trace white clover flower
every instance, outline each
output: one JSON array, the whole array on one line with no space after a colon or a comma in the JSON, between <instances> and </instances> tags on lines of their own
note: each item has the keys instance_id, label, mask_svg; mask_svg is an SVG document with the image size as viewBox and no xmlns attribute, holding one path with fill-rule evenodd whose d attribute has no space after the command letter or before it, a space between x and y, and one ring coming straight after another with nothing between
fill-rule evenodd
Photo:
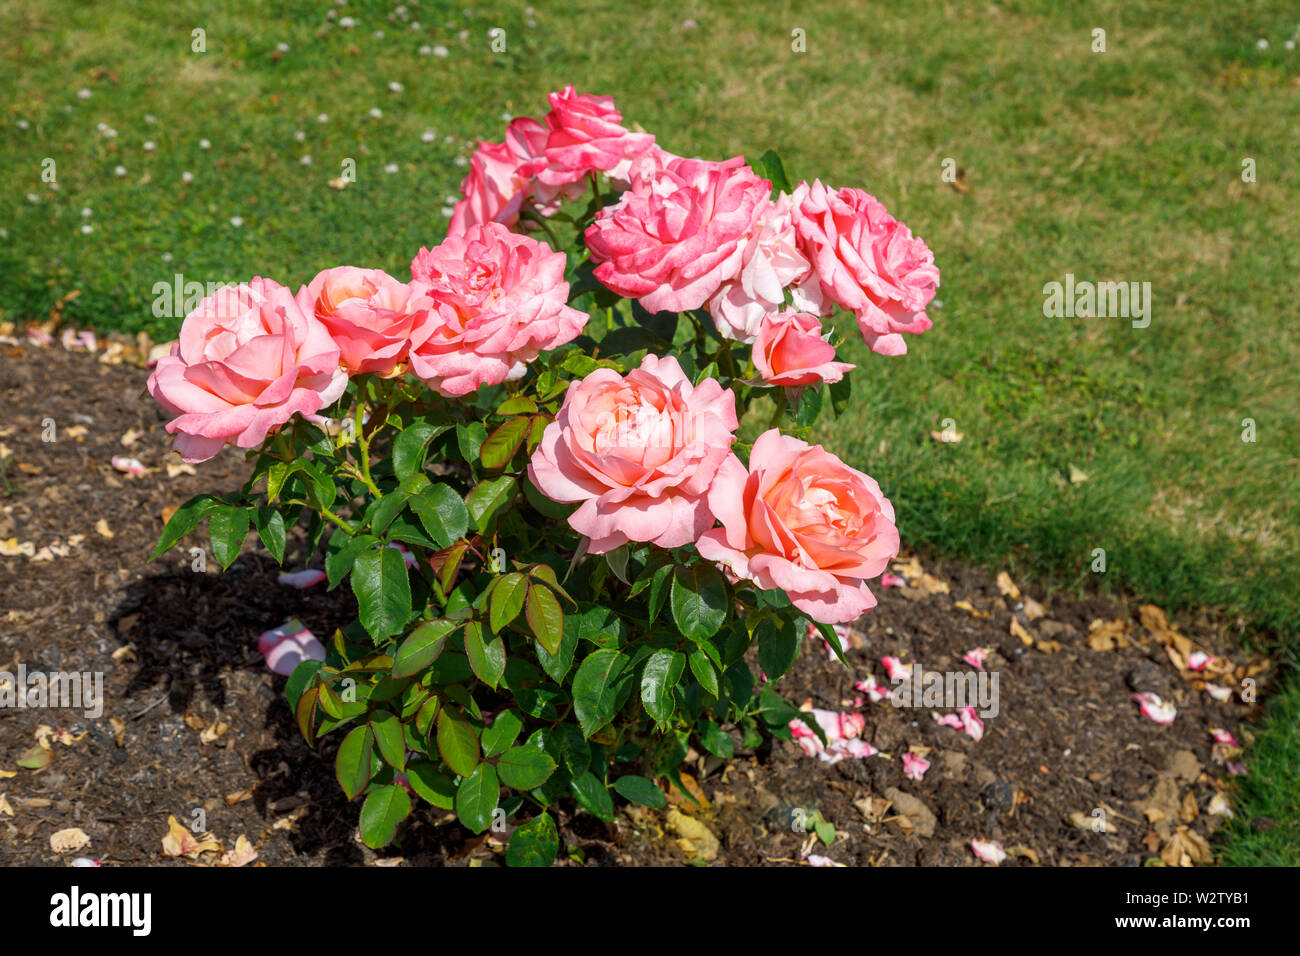
<instances>
[{"instance_id":1,"label":"white clover flower","mask_svg":"<svg viewBox=\"0 0 1300 956\"><path fill-rule=\"evenodd\" d=\"M82 234L88 235L94 232L94 226L88 223L83 225L79 228Z\"/></svg>"},{"instance_id":2,"label":"white clover flower","mask_svg":"<svg viewBox=\"0 0 1300 956\"><path fill-rule=\"evenodd\" d=\"M384 168L384 173L391 175L397 173L399 170L398 164L394 163L387 163Z\"/></svg>"},{"instance_id":3,"label":"white clover flower","mask_svg":"<svg viewBox=\"0 0 1300 956\"><path fill-rule=\"evenodd\" d=\"M369 109L369 115L373 118L382 118L383 112L381 108L376 107Z\"/></svg>"},{"instance_id":4,"label":"white clover flower","mask_svg":"<svg viewBox=\"0 0 1300 956\"><path fill-rule=\"evenodd\" d=\"M80 99L85 100L91 98L91 91L87 88L82 88L77 91L76 96Z\"/></svg>"},{"instance_id":5,"label":"white clover flower","mask_svg":"<svg viewBox=\"0 0 1300 956\"><path fill-rule=\"evenodd\" d=\"M328 122L329 118L328 114L324 113L320 113L316 118L318 123L324 124Z\"/></svg>"},{"instance_id":6,"label":"white clover flower","mask_svg":"<svg viewBox=\"0 0 1300 956\"><path fill-rule=\"evenodd\" d=\"M419 47L417 51L419 55L424 56L430 56L433 52L433 48L427 44Z\"/></svg>"},{"instance_id":7,"label":"white clover flower","mask_svg":"<svg viewBox=\"0 0 1300 956\"><path fill-rule=\"evenodd\" d=\"M242 227L244 220L239 216L234 216L229 219L231 225L236 228Z\"/></svg>"},{"instance_id":8,"label":"white clover flower","mask_svg":"<svg viewBox=\"0 0 1300 956\"><path fill-rule=\"evenodd\" d=\"M143 144L143 149L148 152L151 152L155 150L155 143L152 141L145 141Z\"/></svg>"},{"instance_id":9,"label":"white clover flower","mask_svg":"<svg viewBox=\"0 0 1300 956\"><path fill-rule=\"evenodd\" d=\"M467 157L463 156L457 156L454 160L454 164L459 167L464 167L468 165L469 161Z\"/></svg>"},{"instance_id":10,"label":"white clover flower","mask_svg":"<svg viewBox=\"0 0 1300 956\"><path fill-rule=\"evenodd\" d=\"M167 262L171 262L173 258L172 254L169 252L162 254L162 261Z\"/></svg>"},{"instance_id":11,"label":"white clover flower","mask_svg":"<svg viewBox=\"0 0 1300 956\"><path fill-rule=\"evenodd\" d=\"M339 26L344 29L350 29L354 26L356 21L350 16L344 16L339 19Z\"/></svg>"},{"instance_id":12,"label":"white clover flower","mask_svg":"<svg viewBox=\"0 0 1300 956\"><path fill-rule=\"evenodd\" d=\"M294 137L297 142L301 142L305 141L306 135L303 130L298 130L294 132Z\"/></svg>"},{"instance_id":13,"label":"white clover flower","mask_svg":"<svg viewBox=\"0 0 1300 956\"><path fill-rule=\"evenodd\" d=\"M211 143L208 139L204 138L199 141L199 148L206 150L211 148Z\"/></svg>"},{"instance_id":14,"label":"white clover flower","mask_svg":"<svg viewBox=\"0 0 1300 956\"><path fill-rule=\"evenodd\" d=\"M433 48L433 54L438 57L443 58L447 57L449 54L449 50L444 46L438 45Z\"/></svg>"},{"instance_id":15,"label":"white clover flower","mask_svg":"<svg viewBox=\"0 0 1300 956\"><path fill-rule=\"evenodd\" d=\"M127 169L123 166L119 165L114 168L114 175L118 177L125 177L127 174Z\"/></svg>"},{"instance_id":16,"label":"white clover flower","mask_svg":"<svg viewBox=\"0 0 1300 956\"><path fill-rule=\"evenodd\" d=\"M399 82L395 81L391 81L388 85L389 90L396 93L400 92L404 89L403 85Z\"/></svg>"},{"instance_id":17,"label":"white clover flower","mask_svg":"<svg viewBox=\"0 0 1300 956\"><path fill-rule=\"evenodd\" d=\"M301 165L308 166L312 165L312 157L308 154L306 154L301 157L299 161Z\"/></svg>"},{"instance_id":18,"label":"white clover flower","mask_svg":"<svg viewBox=\"0 0 1300 956\"><path fill-rule=\"evenodd\" d=\"M1260 38L1256 43L1256 48L1262 51L1268 49L1269 45L1268 40L1264 38Z\"/></svg>"},{"instance_id":19,"label":"white clover flower","mask_svg":"<svg viewBox=\"0 0 1300 956\"><path fill-rule=\"evenodd\" d=\"M145 114L144 119L146 123L151 125L156 123L156 117L151 114Z\"/></svg>"},{"instance_id":20,"label":"white clover flower","mask_svg":"<svg viewBox=\"0 0 1300 956\"><path fill-rule=\"evenodd\" d=\"M92 216L93 212L91 208L87 207L83 207L80 213L83 218L88 218Z\"/></svg>"},{"instance_id":21,"label":"white clover flower","mask_svg":"<svg viewBox=\"0 0 1300 956\"><path fill-rule=\"evenodd\" d=\"M282 53L286 53L290 51L290 45L284 41L278 43L276 48L278 52Z\"/></svg>"},{"instance_id":22,"label":"white clover flower","mask_svg":"<svg viewBox=\"0 0 1300 956\"><path fill-rule=\"evenodd\" d=\"M37 194L33 193L26 194L26 199L29 203L34 204L39 203L39 198Z\"/></svg>"},{"instance_id":23,"label":"white clover flower","mask_svg":"<svg viewBox=\"0 0 1300 956\"><path fill-rule=\"evenodd\" d=\"M421 135L422 142L431 143L436 139L436 132L432 130L426 129Z\"/></svg>"},{"instance_id":24,"label":"white clover flower","mask_svg":"<svg viewBox=\"0 0 1300 956\"><path fill-rule=\"evenodd\" d=\"M30 127L30 123L24 119L19 119L16 123L17 128L22 130L26 130Z\"/></svg>"},{"instance_id":25,"label":"white clover flower","mask_svg":"<svg viewBox=\"0 0 1300 956\"><path fill-rule=\"evenodd\" d=\"M374 38L381 41L384 37L384 30L375 30L373 34Z\"/></svg>"},{"instance_id":26,"label":"white clover flower","mask_svg":"<svg viewBox=\"0 0 1300 956\"><path fill-rule=\"evenodd\" d=\"M194 178L192 173L188 171L184 171L181 175L181 181L186 184L191 183Z\"/></svg>"},{"instance_id":27,"label":"white clover flower","mask_svg":"<svg viewBox=\"0 0 1300 956\"><path fill-rule=\"evenodd\" d=\"M453 207L446 206L442 208L441 213L444 218L449 218L453 215L454 211Z\"/></svg>"}]
</instances>

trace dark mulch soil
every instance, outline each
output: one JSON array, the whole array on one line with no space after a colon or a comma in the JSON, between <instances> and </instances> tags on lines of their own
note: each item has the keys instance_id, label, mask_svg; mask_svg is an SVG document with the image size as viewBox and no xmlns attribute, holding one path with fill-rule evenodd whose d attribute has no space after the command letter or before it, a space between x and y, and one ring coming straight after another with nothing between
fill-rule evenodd
<instances>
[{"instance_id":1,"label":"dark mulch soil","mask_svg":"<svg viewBox=\"0 0 1300 956\"><path fill-rule=\"evenodd\" d=\"M99 720L71 710L0 709L0 864L66 864L74 854L52 851L51 834L77 826L91 839L81 854L112 864L160 864L169 815L187 824L202 807L208 828L227 849L245 833L266 865L493 862L501 850L427 806L416 815L400 846L377 856L355 839L355 815L332 776L334 740L314 754L300 740L282 695L284 681L268 672L255 646L258 633L296 616L322 636L351 617L349 592L298 591L277 584L275 563L255 550L222 575L212 559L200 574L182 550L145 564L163 524L161 513L198 492L233 489L247 473L242 455L229 450L190 474L168 475L163 415L143 391L145 372L134 366L101 364L89 355L7 346L0 360L1 443L12 451L0 493L0 539L50 549L47 560L0 555L0 671L103 671L106 701ZM1000 711L978 743L956 729L937 726L931 711L865 702L866 736L882 754L829 765L781 741L725 765L703 756L686 768L706 807L678 799L667 811L622 811L614 825L562 811L561 830L574 859L610 864L797 862L809 838L792 824L816 811L837 828L835 843L812 850L846 865L971 865L973 837L1017 849L1006 865L1138 865L1159 854L1182 825L1207 836L1220 818L1207 811L1227 775L1212 750L1211 728L1223 727L1246 739L1252 708L1236 700L1220 705L1179 675L1160 642L1149 638L1129 608L1106 600L1037 595L1047 614L1031 623L982 571L941 564L926 569L950 585L950 594L879 588L880 606L862 621L845 669L812 640L779 689L789 700L834 710L854 710L854 683L870 674L887 684L879 658L889 653L938 671L969 671L960 656L979 645L994 648L987 667L1000 675ZM80 740L52 743L52 759L43 769L14 771L42 725L64 728ZM1131 621L1131 646L1102 653L1087 646L1088 624L1098 619ZM1160 727L1141 716L1131 697L1133 690L1155 690L1179 707L1174 724ZM1234 651L1208 622L1185 622L1183 632L1214 654ZM932 762L921 781L903 776L901 755L910 749ZM1069 814L1091 816L1099 807L1115 832L1100 833L1071 824ZM111 467L113 455L130 455L156 471L134 478ZM718 839L716 855L706 835L683 845L693 820ZM1036 642L1028 646L1009 632L1014 614ZM216 721L229 728L206 744L201 734ZM57 441L40 440L45 419L56 422ZM302 568L307 562L299 543L285 564ZM120 439L131 430L141 436L125 448ZM962 599L987 618L953 606Z\"/></svg>"}]
</instances>

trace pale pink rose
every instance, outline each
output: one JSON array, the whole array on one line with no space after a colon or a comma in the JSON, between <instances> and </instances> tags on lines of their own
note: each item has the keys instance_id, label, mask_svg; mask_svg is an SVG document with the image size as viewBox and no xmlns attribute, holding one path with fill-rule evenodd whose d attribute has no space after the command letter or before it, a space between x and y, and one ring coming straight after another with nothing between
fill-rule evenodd
<instances>
[{"instance_id":1,"label":"pale pink rose","mask_svg":"<svg viewBox=\"0 0 1300 956\"><path fill-rule=\"evenodd\" d=\"M812 276L810 263L798 248L792 216L790 197L782 192L776 201L769 202L746 241L739 275L725 283L709 301L708 308L721 337L748 344L753 342L766 315L782 309L786 288L794 287L796 300L806 302L805 287L812 290L816 310L821 310L820 290L815 281L807 283Z\"/></svg>"},{"instance_id":2,"label":"pale pink rose","mask_svg":"<svg viewBox=\"0 0 1300 956\"><path fill-rule=\"evenodd\" d=\"M224 287L200 302L184 321L179 338L168 356L161 357L148 380L148 391L163 407L176 416L165 429L176 436L175 447L187 463L210 460L226 442L241 448L257 448L269 434L297 414L311 415L339 399L347 385L347 373L339 367L339 349L322 323L299 307L288 289L269 279L256 278L246 284Z\"/></svg>"},{"instance_id":3,"label":"pale pink rose","mask_svg":"<svg viewBox=\"0 0 1300 956\"><path fill-rule=\"evenodd\" d=\"M720 163L688 159L671 159L658 175L625 192L616 204L605 207L584 233L596 266L595 276L610 289L623 296L637 299L649 311L688 311L703 306L725 282L739 275L748 238L769 203L770 183L754 174L740 156Z\"/></svg>"},{"instance_id":4,"label":"pale pink rose","mask_svg":"<svg viewBox=\"0 0 1300 956\"><path fill-rule=\"evenodd\" d=\"M817 316L791 310L769 315L760 327L752 355L755 369L766 382L775 386L797 387L822 382L832 383L840 381L845 373L855 368L852 364L834 361L835 349L821 336L821 322Z\"/></svg>"},{"instance_id":5,"label":"pale pink rose","mask_svg":"<svg viewBox=\"0 0 1300 956\"><path fill-rule=\"evenodd\" d=\"M320 320L340 349L340 365L351 373L374 373L387 377L405 371L408 340L414 324L433 305L424 289L416 284L402 283L381 270L340 266L323 271L297 293L296 300L302 310Z\"/></svg>"},{"instance_id":6,"label":"pale pink rose","mask_svg":"<svg viewBox=\"0 0 1300 956\"><path fill-rule=\"evenodd\" d=\"M582 502L568 521L575 531L590 538L589 552L603 553L630 541L650 542L669 548L691 543L715 521L709 508L708 491L720 464L728 455L737 425L734 393L710 377L693 387L675 358L647 355L639 368L622 377L612 369L598 369L570 386L555 421L548 425L527 469L530 481L547 497L558 502Z\"/></svg>"},{"instance_id":7,"label":"pale pink rose","mask_svg":"<svg viewBox=\"0 0 1300 956\"><path fill-rule=\"evenodd\" d=\"M899 538L893 508L872 478L851 468L827 451L772 429L759 436L751 452L748 470L733 454L720 467L709 494L709 505L724 527L703 533L696 544L700 554L766 589L784 589L795 606L815 620L833 624L854 620L877 603L864 582L882 573L898 552Z\"/></svg>"},{"instance_id":8,"label":"pale pink rose","mask_svg":"<svg viewBox=\"0 0 1300 956\"><path fill-rule=\"evenodd\" d=\"M524 374L525 366L542 351L553 349L577 337L589 316L567 305L569 286L564 278L566 255L528 237L515 234L497 222L471 225L464 234L452 235L434 249L421 249L412 264L412 279L427 286L434 305L416 321L411 333L409 355L412 372L441 394L453 397L468 394L483 385L495 385Z\"/></svg>"},{"instance_id":9,"label":"pale pink rose","mask_svg":"<svg viewBox=\"0 0 1300 956\"><path fill-rule=\"evenodd\" d=\"M861 190L846 187L835 192L818 182L800 184L793 195L794 222L801 249L812 264L825 299L853 312L865 341L877 354L900 355L907 351L901 333L922 333L933 326L925 311L939 284L940 275L927 244L892 217L878 200Z\"/></svg>"},{"instance_id":10,"label":"pale pink rose","mask_svg":"<svg viewBox=\"0 0 1300 956\"><path fill-rule=\"evenodd\" d=\"M647 152L655 142L651 134L631 132L621 125L622 117L611 97L576 93L571 85L547 96L552 110L543 119L548 132L544 150L526 169L541 185L559 187L585 179L588 173L608 171Z\"/></svg>"}]
</instances>

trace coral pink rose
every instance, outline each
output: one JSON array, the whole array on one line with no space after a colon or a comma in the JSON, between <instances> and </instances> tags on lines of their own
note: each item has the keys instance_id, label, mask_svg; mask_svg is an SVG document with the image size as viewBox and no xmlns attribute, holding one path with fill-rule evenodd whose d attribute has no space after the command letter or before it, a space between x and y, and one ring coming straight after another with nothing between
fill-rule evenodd
<instances>
[{"instance_id":1,"label":"coral pink rose","mask_svg":"<svg viewBox=\"0 0 1300 956\"><path fill-rule=\"evenodd\" d=\"M340 364L351 373L373 372L387 377L405 371L407 342L414 323L433 305L420 285L402 283L381 270L342 266L323 271L299 291L295 300L305 313L312 314L323 323L340 349Z\"/></svg>"},{"instance_id":2,"label":"coral pink rose","mask_svg":"<svg viewBox=\"0 0 1300 956\"><path fill-rule=\"evenodd\" d=\"M671 159L654 179L646 179L623 194L619 202L604 209L584 234L593 259L598 264L594 275L610 289L623 296L637 299L648 311L688 311L704 305L725 282L739 275L748 238L770 203L770 183L756 175L739 156L721 163L687 159Z\"/></svg>"},{"instance_id":3,"label":"coral pink rose","mask_svg":"<svg viewBox=\"0 0 1300 956\"><path fill-rule=\"evenodd\" d=\"M550 350L577 337L589 316L566 305L569 287L564 278L566 256L533 239L513 233L497 222L471 225L463 235L452 235L434 249L421 249L412 263L412 279L427 285L434 304L412 329L409 352L412 371L441 394L454 397L466 394L483 385L495 385L524 374L524 366L544 350Z\"/></svg>"},{"instance_id":4,"label":"coral pink rose","mask_svg":"<svg viewBox=\"0 0 1300 956\"><path fill-rule=\"evenodd\" d=\"M582 502L568 521L575 530L590 538L589 552L604 553L630 541L652 542L664 547L677 547L692 542L715 521L708 504L708 490L720 464L728 455L737 425L734 393L710 378L693 387L675 359L647 355L639 368L622 377L612 369L599 369L570 385L556 420L548 425L527 469L530 481L547 497L558 502Z\"/></svg>"},{"instance_id":5,"label":"coral pink rose","mask_svg":"<svg viewBox=\"0 0 1300 956\"><path fill-rule=\"evenodd\" d=\"M790 387L806 386L819 382L833 383L841 380L844 374L856 366L834 360L836 350L821 336L821 322L817 316L789 310L767 316L760 329L753 350L754 367L765 381L772 385Z\"/></svg>"},{"instance_id":6,"label":"coral pink rose","mask_svg":"<svg viewBox=\"0 0 1300 956\"><path fill-rule=\"evenodd\" d=\"M818 622L835 624L854 620L877 603L864 582L882 573L900 546L892 507L873 479L853 469L828 452L772 429L760 436L753 446L748 470L733 454L721 464L709 494L709 505L724 527L705 532L696 543L700 554L765 589L784 589L795 606Z\"/></svg>"},{"instance_id":7,"label":"coral pink rose","mask_svg":"<svg viewBox=\"0 0 1300 956\"><path fill-rule=\"evenodd\" d=\"M631 132L621 125L622 118L611 97L577 93L571 85L562 91L549 94L550 111L543 120L548 130L544 152L528 166L528 171L544 186L559 187L582 180L591 172L606 172L646 152L655 144L651 134Z\"/></svg>"},{"instance_id":8,"label":"coral pink rose","mask_svg":"<svg viewBox=\"0 0 1300 956\"><path fill-rule=\"evenodd\" d=\"M814 308L820 309L820 290L816 286L810 264L798 248L792 216L790 196L782 193L776 201L768 203L747 240L742 257L742 265L737 277L725 283L709 301L708 308L721 337L744 343L753 343L765 316L782 308L786 288L795 286L795 305L803 307L806 298L800 298L809 278L814 279L811 288Z\"/></svg>"},{"instance_id":9,"label":"coral pink rose","mask_svg":"<svg viewBox=\"0 0 1300 956\"><path fill-rule=\"evenodd\" d=\"M268 434L297 414L311 415L337 400L347 386L347 374L339 366L340 349L321 322L298 306L289 290L270 279L255 278L248 283L224 287L202 300L183 322L178 343L157 364L147 382L149 393L175 417L165 429L176 436L175 447L187 463L211 459L226 442L245 449L259 446Z\"/></svg>"},{"instance_id":10,"label":"coral pink rose","mask_svg":"<svg viewBox=\"0 0 1300 956\"><path fill-rule=\"evenodd\" d=\"M877 354L903 355L907 348L901 333L922 333L933 326L925 311L939 284L940 274L927 244L894 218L878 200L859 189L847 188L834 191L816 181L798 185L794 195L794 223L803 252L812 263L825 298L855 313L864 340Z\"/></svg>"}]
</instances>

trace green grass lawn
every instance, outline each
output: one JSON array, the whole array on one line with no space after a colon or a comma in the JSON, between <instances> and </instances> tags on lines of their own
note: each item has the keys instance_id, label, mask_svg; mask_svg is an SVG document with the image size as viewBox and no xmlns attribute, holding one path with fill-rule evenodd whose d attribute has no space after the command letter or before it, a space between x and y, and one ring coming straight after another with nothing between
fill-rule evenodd
<instances>
[{"instance_id":1,"label":"green grass lawn","mask_svg":"<svg viewBox=\"0 0 1300 956\"><path fill-rule=\"evenodd\" d=\"M247 0L223 5L140 0L127 15L117 5L31 0L0 4L0 174L0 306L6 319L40 319L68 292L67 322L172 336L179 321L151 314L155 282L237 280L263 273L295 286L330 264L378 265L401 277L418 247L438 243L473 140L501 138L504 114L542 114L545 93L567 84L614 96L626 115L676 153L718 157L777 148L793 175L867 188L930 243L943 274L931 332L911 339L907 358L885 360L851 344L843 357L859 363L853 415L823 427L828 445L878 479L897 506L904 541L1063 588L1124 588L1184 614L1211 609L1231 628L1290 662L1300 634L1300 389L1294 277L1300 269L1299 51L1283 45L1300 26L1298 10L1284 2L890 4L664 3L631 12L629 4L463 4L350 2L344 6ZM1276 696L1240 814L1293 821L1261 833L1245 828L1227 852L1229 862L1300 862L1296 763L1300 694L1294 685ZM1151 283L1150 327L1135 329L1127 318L1046 318L1043 287L1069 273L1081 280ZM930 439L947 418L965 437L955 446ZM355 160L356 183L331 189L345 159ZM965 173L960 191L940 178L947 158ZM487 31L505 28L507 52L492 53ZM59 190L42 181L44 159L55 161ZM794 29L806 30L807 53L791 52ZM1106 30L1106 52L1093 52L1093 29ZM1106 550L1106 573L1091 571L1096 548ZM192 51L194 29L205 30L206 53ZM1243 442L1243 419L1253 419L1256 441ZM1249 157L1258 181L1241 181Z\"/></svg>"}]
</instances>

